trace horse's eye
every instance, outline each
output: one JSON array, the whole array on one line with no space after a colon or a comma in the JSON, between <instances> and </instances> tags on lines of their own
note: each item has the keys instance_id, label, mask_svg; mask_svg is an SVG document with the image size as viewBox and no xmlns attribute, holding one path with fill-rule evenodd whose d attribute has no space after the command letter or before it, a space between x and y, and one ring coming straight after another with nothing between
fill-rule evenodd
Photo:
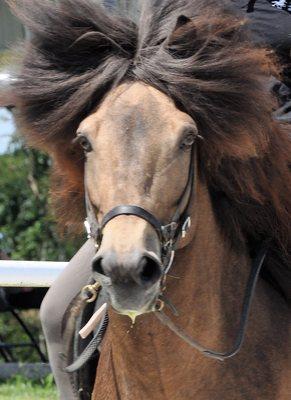
<instances>
[{"instance_id":1,"label":"horse's eye","mask_svg":"<svg viewBox=\"0 0 291 400\"><path fill-rule=\"evenodd\" d=\"M92 150L92 146L90 142L87 137L83 135L79 135L77 138L78 143L79 143L86 153L87 152L93 151Z\"/></svg>"},{"instance_id":2,"label":"horse's eye","mask_svg":"<svg viewBox=\"0 0 291 400\"><path fill-rule=\"evenodd\" d=\"M193 133L188 133L183 139L180 145L180 148L184 150L185 148L185 150L189 148L194 144L196 137L197 136Z\"/></svg>"}]
</instances>

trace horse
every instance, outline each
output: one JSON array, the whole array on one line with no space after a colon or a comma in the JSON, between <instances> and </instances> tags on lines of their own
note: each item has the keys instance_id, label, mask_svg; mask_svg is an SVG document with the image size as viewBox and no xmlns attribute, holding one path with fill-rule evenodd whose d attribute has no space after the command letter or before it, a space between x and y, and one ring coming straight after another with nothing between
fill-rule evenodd
<instances>
[{"instance_id":1,"label":"horse","mask_svg":"<svg viewBox=\"0 0 291 400\"><path fill-rule=\"evenodd\" d=\"M48 152L52 158L54 174L52 193L59 222L63 228L79 231L86 214L88 232L96 247L92 263L92 274L101 283L107 297L109 322L101 348L92 396L92 400L117 399L167 400L209 399L240 400L288 400L290 393L290 198L290 125L280 123L271 117L277 101L268 90L268 79L277 67L270 50L252 44L246 20L234 11L228 1L182 0L148 1L144 6L139 24L109 12L90 0L62 0L58 2L25 0L20 3L10 0L9 4L30 30L31 38L24 48L19 70L9 92L17 109L21 130L31 144Z\"/></svg>"}]
</instances>

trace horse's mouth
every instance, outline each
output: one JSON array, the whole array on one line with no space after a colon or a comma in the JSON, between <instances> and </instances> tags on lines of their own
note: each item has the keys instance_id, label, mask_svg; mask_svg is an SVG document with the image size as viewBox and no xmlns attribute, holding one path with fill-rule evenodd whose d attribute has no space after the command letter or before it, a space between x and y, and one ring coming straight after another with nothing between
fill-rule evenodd
<instances>
[{"instance_id":1,"label":"horse's mouth","mask_svg":"<svg viewBox=\"0 0 291 400\"><path fill-rule=\"evenodd\" d=\"M128 316L132 321L134 323L137 317L141 315L156 311L160 308L161 282L160 278L154 285L147 288L142 288L129 281L124 282L123 284L114 282L108 277L99 273L95 273L95 277L103 288L107 303L111 305L112 309L119 314Z\"/></svg>"},{"instance_id":2,"label":"horse's mouth","mask_svg":"<svg viewBox=\"0 0 291 400\"><path fill-rule=\"evenodd\" d=\"M131 319L132 323L132 324L136 324L135 323L137 316L138 316L151 312L152 310L148 309L150 310L138 310L140 311L134 310L126 310L120 311L116 310L117 313L123 315L127 316Z\"/></svg>"},{"instance_id":3,"label":"horse's mouth","mask_svg":"<svg viewBox=\"0 0 291 400\"><path fill-rule=\"evenodd\" d=\"M152 296L150 300L146 302L141 306L137 306L136 302L132 302L132 306L128 300L125 302L127 303L122 305L123 302L117 302L115 298L110 296L110 302L112 307L116 313L127 316L131 319L132 323L134 324L137 317L141 315L150 313L151 312L156 311L156 306L158 299L158 295L156 294Z\"/></svg>"}]
</instances>

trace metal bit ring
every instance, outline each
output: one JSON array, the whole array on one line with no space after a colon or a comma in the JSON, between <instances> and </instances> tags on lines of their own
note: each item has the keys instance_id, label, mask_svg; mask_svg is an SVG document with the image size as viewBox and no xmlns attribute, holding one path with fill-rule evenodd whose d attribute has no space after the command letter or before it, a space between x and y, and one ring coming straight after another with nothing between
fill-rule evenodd
<instances>
[{"instance_id":1,"label":"metal bit ring","mask_svg":"<svg viewBox=\"0 0 291 400\"><path fill-rule=\"evenodd\" d=\"M164 301L160 299L158 299L155 304L155 311L162 311L162 310L164 307Z\"/></svg>"},{"instance_id":2,"label":"metal bit ring","mask_svg":"<svg viewBox=\"0 0 291 400\"><path fill-rule=\"evenodd\" d=\"M100 287L101 286L99 282L97 282L93 285L86 285L82 290L82 295L85 300L86 298L86 302L88 303L91 303L95 301L97 297L97 294L98 290ZM92 297L88 297L88 291L91 296Z\"/></svg>"}]
</instances>

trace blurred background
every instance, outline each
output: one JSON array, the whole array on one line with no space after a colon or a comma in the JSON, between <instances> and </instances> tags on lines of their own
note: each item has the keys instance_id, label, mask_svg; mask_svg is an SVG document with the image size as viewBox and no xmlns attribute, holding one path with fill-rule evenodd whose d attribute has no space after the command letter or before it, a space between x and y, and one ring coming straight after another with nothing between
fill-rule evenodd
<instances>
[{"instance_id":1,"label":"blurred background","mask_svg":"<svg viewBox=\"0 0 291 400\"><path fill-rule=\"evenodd\" d=\"M0 259L5 260L68 261L80 245L83 238L71 239L59 236L48 200L50 159L44 154L26 146L15 126L13 118L13 111L5 108L0 108ZM38 316L38 308L47 289L15 288L0 288L0 400L12 399L55 399L56 395L52 377L46 364L47 358L45 343ZM11 14L5 2L0 0L0 81L5 79L11 63L11 47L29 34L16 18Z\"/></svg>"},{"instance_id":2,"label":"blurred background","mask_svg":"<svg viewBox=\"0 0 291 400\"><path fill-rule=\"evenodd\" d=\"M49 177L50 161L47 155L28 147L24 142L14 123L13 110L0 107L0 260L68 261L78 249L86 238L82 237L71 238L59 235L49 202ZM29 400L57 399L52 377L49 373L45 343L38 317L38 309L47 289L15 288L0 288L0 400L13 399ZM0 84L4 82L11 67L11 48L29 34L19 21L12 15L4 0L0 0ZM136 17L138 13L138 2L133 0L104 0L106 8L116 7Z\"/></svg>"}]
</instances>

